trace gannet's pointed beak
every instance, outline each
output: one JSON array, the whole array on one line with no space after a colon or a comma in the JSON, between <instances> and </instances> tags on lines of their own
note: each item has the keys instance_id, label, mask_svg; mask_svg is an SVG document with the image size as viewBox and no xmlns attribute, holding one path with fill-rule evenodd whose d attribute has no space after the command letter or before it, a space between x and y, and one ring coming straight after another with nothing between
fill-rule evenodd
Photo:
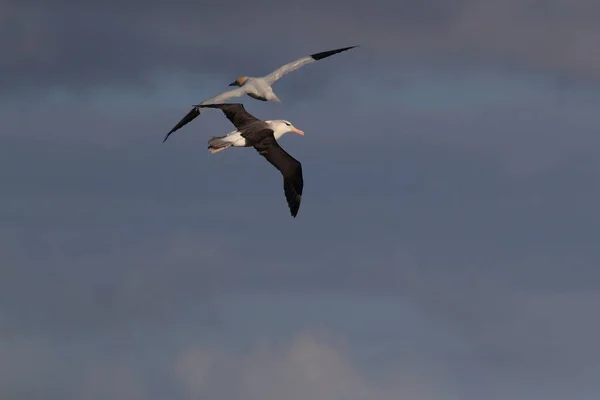
<instances>
[{"instance_id":1,"label":"gannet's pointed beak","mask_svg":"<svg viewBox=\"0 0 600 400\"><path fill-rule=\"evenodd\" d=\"M292 127L291 132L293 132L300 135L304 136L304 131L300 130L295 127Z\"/></svg>"},{"instance_id":2,"label":"gannet's pointed beak","mask_svg":"<svg viewBox=\"0 0 600 400\"><path fill-rule=\"evenodd\" d=\"M233 82L228 85L229 86L238 86L238 84L237 80Z\"/></svg>"}]
</instances>

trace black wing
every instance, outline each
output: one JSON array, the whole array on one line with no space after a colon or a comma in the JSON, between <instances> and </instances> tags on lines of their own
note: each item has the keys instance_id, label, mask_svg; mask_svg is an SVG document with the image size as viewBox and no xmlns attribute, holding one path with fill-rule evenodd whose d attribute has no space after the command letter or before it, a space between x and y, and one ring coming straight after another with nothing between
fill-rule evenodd
<instances>
[{"instance_id":1,"label":"black wing","mask_svg":"<svg viewBox=\"0 0 600 400\"><path fill-rule=\"evenodd\" d=\"M163 141L163 143L167 140L170 135L197 117L200 113L197 107L195 107L187 113L166 135Z\"/></svg>"},{"instance_id":2,"label":"black wing","mask_svg":"<svg viewBox=\"0 0 600 400\"><path fill-rule=\"evenodd\" d=\"M351 46L343 48L334 49L334 50L325 51L318 53L317 53L310 55L310 57L317 61L331 56L351 49L352 49L359 46L357 45L353 46Z\"/></svg>"},{"instance_id":3,"label":"black wing","mask_svg":"<svg viewBox=\"0 0 600 400\"><path fill-rule=\"evenodd\" d=\"M239 88L225 92L206 100L201 103L205 104L209 104L221 103L226 100L235 97L241 96L245 94L245 89ZM163 144L171 134L196 118L196 117L201 114L197 104L193 109L189 111L187 115L164 137Z\"/></svg>"},{"instance_id":4,"label":"black wing","mask_svg":"<svg viewBox=\"0 0 600 400\"><path fill-rule=\"evenodd\" d=\"M279 145L275 139L272 132L254 144L254 148L270 163L281 172L283 176L284 190L285 195L290 211L291 215L295 218L299 210L303 188L303 180L301 163L296 160L283 149Z\"/></svg>"},{"instance_id":5,"label":"black wing","mask_svg":"<svg viewBox=\"0 0 600 400\"><path fill-rule=\"evenodd\" d=\"M245 125L259 121L261 121L246 111L244 107L241 103L224 103L222 104L209 104L197 105L194 107L212 108L216 108L221 109L224 114L238 130L242 129Z\"/></svg>"}]
</instances>

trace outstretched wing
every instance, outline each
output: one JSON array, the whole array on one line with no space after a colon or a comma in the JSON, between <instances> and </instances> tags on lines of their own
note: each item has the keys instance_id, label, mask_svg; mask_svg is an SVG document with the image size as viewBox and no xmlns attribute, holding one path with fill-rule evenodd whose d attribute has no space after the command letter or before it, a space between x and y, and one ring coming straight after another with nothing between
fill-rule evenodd
<instances>
[{"instance_id":1,"label":"outstretched wing","mask_svg":"<svg viewBox=\"0 0 600 400\"><path fill-rule=\"evenodd\" d=\"M188 123L195 119L199 114L200 116L200 110L199 112L198 108L194 107L166 134L163 140L163 143L168 139L170 135L184 126Z\"/></svg>"},{"instance_id":2,"label":"outstretched wing","mask_svg":"<svg viewBox=\"0 0 600 400\"><path fill-rule=\"evenodd\" d=\"M299 210L303 188L303 180L301 163L295 159L279 146L272 132L256 143L254 144L254 148L270 163L279 170L283 177L284 189L285 196L290 210L291 215L295 218Z\"/></svg>"},{"instance_id":3,"label":"outstretched wing","mask_svg":"<svg viewBox=\"0 0 600 400\"><path fill-rule=\"evenodd\" d=\"M246 111L243 105L239 103L225 103L223 104L202 104L195 106L202 108L216 108L221 109L224 114L237 129L240 130L249 124L261 121Z\"/></svg>"},{"instance_id":4,"label":"outstretched wing","mask_svg":"<svg viewBox=\"0 0 600 400\"><path fill-rule=\"evenodd\" d=\"M246 88L240 87L235 89L224 92L216 96L203 101L201 104L207 104L222 103L227 100L233 98L242 96L246 94Z\"/></svg>"},{"instance_id":5,"label":"outstretched wing","mask_svg":"<svg viewBox=\"0 0 600 400\"><path fill-rule=\"evenodd\" d=\"M207 104L220 103L226 100L231 98L243 96L246 92L244 88L238 88L220 94L204 101L200 104ZM200 110L196 105L166 134L163 143L167 140L170 135L184 126L193 120L200 115Z\"/></svg>"},{"instance_id":6,"label":"outstretched wing","mask_svg":"<svg viewBox=\"0 0 600 400\"><path fill-rule=\"evenodd\" d=\"M284 75L288 73L298 69L305 65L328 57L341 52L354 48L359 46L351 46L349 47L341 48L322 52L313 54L309 56L301 58L280 67L268 75L263 78L269 83L267 84L271 85L278 80Z\"/></svg>"}]
</instances>

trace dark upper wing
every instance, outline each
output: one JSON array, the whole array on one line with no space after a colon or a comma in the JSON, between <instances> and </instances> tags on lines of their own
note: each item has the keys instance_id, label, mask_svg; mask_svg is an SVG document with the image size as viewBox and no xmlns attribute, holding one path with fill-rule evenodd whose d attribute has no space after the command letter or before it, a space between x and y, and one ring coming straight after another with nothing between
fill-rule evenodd
<instances>
[{"instance_id":1,"label":"dark upper wing","mask_svg":"<svg viewBox=\"0 0 600 400\"><path fill-rule=\"evenodd\" d=\"M187 113L166 135L163 141L163 143L167 140L170 135L194 119L200 114L199 110L195 107Z\"/></svg>"},{"instance_id":2,"label":"dark upper wing","mask_svg":"<svg viewBox=\"0 0 600 400\"><path fill-rule=\"evenodd\" d=\"M284 191L291 215L295 218L298 212L300 206L303 189L303 180L301 163L296 160L283 149L279 145L275 139L272 132L268 135L264 136L261 140L254 144L254 148L270 163L280 171L283 176L284 187Z\"/></svg>"},{"instance_id":3,"label":"dark upper wing","mask_svg":"<svg viewBox=\"0 0 600 400\"><path fill-rule=\"evenodd\" d=\"M211 108L217 108L222 110L224 114L238 130L251 123L261 121L246 111L243 105L239 103L224 103L222 104L203 104L197 105L194 107Z\"/></svg>"}]
</instances>

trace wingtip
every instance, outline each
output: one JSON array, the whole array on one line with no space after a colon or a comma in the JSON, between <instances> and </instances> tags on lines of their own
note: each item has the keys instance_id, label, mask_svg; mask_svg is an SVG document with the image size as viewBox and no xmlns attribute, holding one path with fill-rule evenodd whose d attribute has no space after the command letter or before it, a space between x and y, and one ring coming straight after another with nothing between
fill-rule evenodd
<instances>
[{"instance_id":1,"label":"wingtip","mask_svg":"<svg viewBox=\"0 0 600 400\"><path fill-rule=\"evenodd\" d=\"M300 200L297 204L290 206L290 213L293 218L296 218L299 212L300 206Z\"/></svg>"},{"instance_id":2,"label":"wingtip","mask_svg":"<svg viewBox=\"0 0 600 400\"><path fill-rule=\"evenodd\" d=\"M313 54L310 57L317 61L331 56L339 53L361 46L359 45L355 45L351 46L322 52Z\"/></svg>"}]
</instances>

